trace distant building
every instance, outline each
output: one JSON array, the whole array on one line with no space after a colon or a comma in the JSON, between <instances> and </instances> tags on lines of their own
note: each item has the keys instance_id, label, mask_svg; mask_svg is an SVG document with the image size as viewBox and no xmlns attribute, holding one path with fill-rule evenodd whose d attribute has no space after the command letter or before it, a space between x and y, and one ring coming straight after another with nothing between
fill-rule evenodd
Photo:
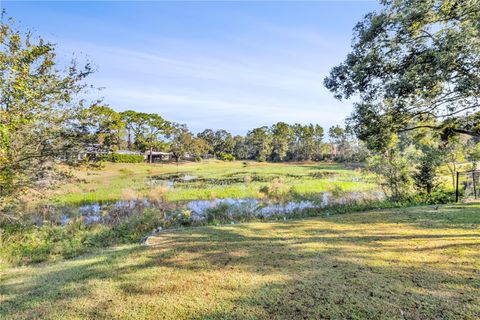
<instances>
[{"instance_id":1,"label":"distant building","mask_svg":"<svg viewBox=\"0 0 480 320\"><path fill-rule=\"evenodd\" d=\"M173 153L169 152L162 152L152 151L150 154L150 151L146 151L144 157L145 155L145 161L150 163L150 158L152 158L152 160L151 162L165 162L174 161L175 159Z\"/></svg>"},{"instance_id":2,"label":"distant building","mask_svg":"<svg viewBox=\"0 0 480 320\"><path fill-rule=\"evenodd\" d=\"M130 155L142 155L142 153L137 151L125 150L116 150L118 151L113 152L117 154Z\"/></svg>"}]
</instances>

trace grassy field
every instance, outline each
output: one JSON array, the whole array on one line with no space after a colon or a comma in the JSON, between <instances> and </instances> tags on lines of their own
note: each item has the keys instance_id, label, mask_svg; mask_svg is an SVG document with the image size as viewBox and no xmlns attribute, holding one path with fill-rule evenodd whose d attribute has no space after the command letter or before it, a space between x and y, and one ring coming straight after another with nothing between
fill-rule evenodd
<instances>
[{"instance_id":1,"label":"grassy field","mask_svg":"<svg viewBox=\"0 0 480 320\"><path fill-rule=\"evenodd\" d=\"M186 163L178 166L174 164L122 164L106 163L102 169L82 169L75 171L74 176L79 180L63 186L52 194L50 199L65 205L75 205L84 203L103 202L122 200L123 195L127 189L130 196L133 191L137 197L145 197L155 185L151 183L174 181L174 188L167 192L166 197L168 201L193 200L198 199L259 197L259 189L263 186L275 179L281 179L294 193L305 196L320 192L336 190L349 191L366 191L378 188L368 176L339 164L317 163L277 163L240 162L204 161L199 163ZM181 180L185 176L193 178L187 181Z\"/></svg>"},{"instance_id":2,"label":"grassy field","mask_svg":"<svg viewBox=\"0 0 480 320\"><path fill-rule=\"evenodd\" d=\"M0 319L7 319L270 319L274 318L359 319L480 319L480 204L455 206L444 206L437 210L431 207L389 210L280 222L203 227L165 232L149 240L149 246L132 245L114 248L71 260L7 269L0 272Z\"/></svg>"}]
</instances>

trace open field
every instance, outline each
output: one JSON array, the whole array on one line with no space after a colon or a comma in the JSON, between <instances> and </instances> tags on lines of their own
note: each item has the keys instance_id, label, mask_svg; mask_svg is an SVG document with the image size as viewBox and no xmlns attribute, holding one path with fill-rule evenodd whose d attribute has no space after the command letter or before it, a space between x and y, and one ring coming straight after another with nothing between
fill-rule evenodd
<instances>
[{"instance_id":1,"label":"open field","mask_svg":"<svg viewBox=\"0 0 480 320\"><path fill-rule=\"evenodd\" d=\"M152 188L161 183L173 183L174 187L169 190L166 195L167 200L172 201L223 198L259 198L259 188L276 179L280 179L290 188L293 193L303 196L307 196L322 192L335 190L350 191L369 191L377 188L370 176L365 175L360 172L339 164L319 163L276 163L204 161L199 163L185 163L178 166L174 164L121 164L107 163L103 169L84 169L75 171L74 175L80 180L63 186L53 193L50 198L62 204L75 205L86 203L103 202L122 200L122 193L126 190L133 190L138 197L145 197Z\"/></svg>"},{"instance_id":2,"label":"open field","mask_svg":"<svg viewBox=\"0 0 480 320\"><path fill-rule=\"evenodd\" d=\"M479 319L480 312L480 204L443 206L438 210L428 207L377 211L291 221L202 227L166 232L150 239L149 246L134 245L118 247L70 260L8 269L0 273L0 319L157 319L161 318L240 319L272 318L379 319Z\"/></svg>"}]
</instances>

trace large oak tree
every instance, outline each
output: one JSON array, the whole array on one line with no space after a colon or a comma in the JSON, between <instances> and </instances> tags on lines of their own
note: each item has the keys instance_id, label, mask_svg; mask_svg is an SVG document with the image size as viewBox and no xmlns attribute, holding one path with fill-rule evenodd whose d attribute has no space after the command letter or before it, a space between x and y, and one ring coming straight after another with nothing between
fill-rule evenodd
<instances>
[{"instance_id":1,"label":"large oak tree","mask_svg":"<svg viewBox=\"0 0 480 320\"><path fill-rule=\"evenodd\" d=\"M336 98L343 99L355 97L357 101L350 123L359 138L368 142L370 147L381 149L385 147L391 134L421 128L429 128L437 131L445 138L458 133L480 136L480 116L477 112L480 106L480 0L383 0L381 11L368 14L355 26L352 50L343 63L333 68L324 82L326 87L334 93Z\"/></svg>"}]
</instances>

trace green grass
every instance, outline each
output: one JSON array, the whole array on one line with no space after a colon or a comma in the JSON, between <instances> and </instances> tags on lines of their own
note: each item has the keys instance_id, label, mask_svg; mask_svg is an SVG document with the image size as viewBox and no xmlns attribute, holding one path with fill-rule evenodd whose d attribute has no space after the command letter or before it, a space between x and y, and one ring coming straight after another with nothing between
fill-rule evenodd
<instances>
[{"instance_id":1,"label":"green grass","mask_svg":"<svg viewBox=\"0 0 480 320\"><path fill-rule=\"evenodd\" d=\"M445 206L435 211L432 207L386 210L280 222L203 227L165 232L149 240L149 246L134 245L118 247L70 260L0 270L0 319L299 319L476 319L480 316L480 204L455 206Z\"/></svg>"},{"instance_id":2,"label":"green grass","mask_svg":"<svg viewBox=\"0 0 480 320\"><path fill-rule=\"evenodd\" d=\"M138 197L145 197L152 187L148 183L152 177L158 176L160 180L174 174L186 174L198 177L198 181L182 182L177 183L174 189L168 192L166 196L167 200L172 201L193 200L198 199L259 197L259 189L273 179L280 178L295 193L301 196L307 196L322 192L338 189L345 191L366 191L378 188L372 181L372 177L350 169L338 164L298 163L275 163L205 161L198 163L188 163L179 165L171 164L121 164L107 163L103 169L94 170L88 169L77 170L73 173L80 180L63 186L51 194L49 201L54 200L58 203L68 205L76 205L84 203L103 202L121 200L123 192L128 189L134 190ZM244 183L244 179L250 178L251 182ZM361 181L352 181L356 179Z\"/></svg>"}]
</instances>

